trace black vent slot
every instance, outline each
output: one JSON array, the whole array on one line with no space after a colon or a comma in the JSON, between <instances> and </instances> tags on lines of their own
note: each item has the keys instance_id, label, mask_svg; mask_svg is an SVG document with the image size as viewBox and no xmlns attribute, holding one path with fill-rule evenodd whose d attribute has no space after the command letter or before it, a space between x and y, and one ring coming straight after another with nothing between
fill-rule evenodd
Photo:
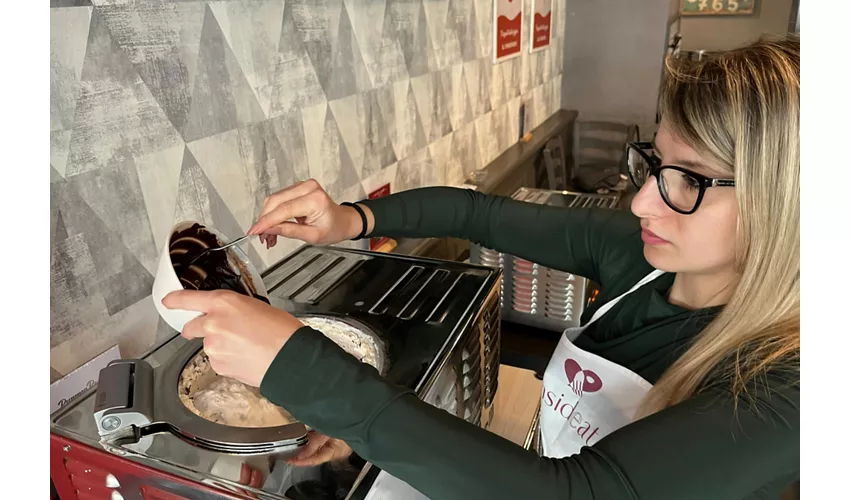
<instances>
[{"instance_id":1,"label":"black vent slot","mask_svg":"<svg viewBox=\"0 0 850 500\"><path fill-rule=\"evenodd\" d=\"M378 258L361 258L357 264L341 278L337 285L326 291L323 296L319 298L320 301L338 304L348 304L362 302L362 304L356 306L358 310L370 310L386 296L388 287L393 285L409 271L409 266L402 266L386 265L386 260Z\"/></svg>"},{"instance_id":2,"label":"black vent slot","mask_svg":"<svg viewBox=\"0 0 850 500\"><path fill-rule=\"evenodd\" d=\"M498 360L499 348L493 348L486 351L485 356L485 370L491 373L495 370L498 365Z\"/></svg>"},{"instance_id":3,"label":"black vent slot","mask_svg":"<svg viewBox=\"0 0 850 500\"><path fill-rule=\"evenodd\" d=\"M441 271L426 270L420 267L416 273L403 288L397 288L388 301L385 313L405 320L414 318L419 309L422 302L430 292L429 285ZM442 273L447 274L444 270Z\"/></svg>"},{"instance_id":4,"label":"black vent slot","mask_svg":"<svg viewBox=\"0 0 850 500\"><path fill-rule=\"evenodd\" d=\"M463 418L476 425L480 425L480 420L484 396L482 364L480 329L475 326L468 331L461 345L462 372L461 378Z\"/></svg>"},{"instance_id":5,"label":"black vent slot","mask_svg":"<svg viewBox=\"0 0 850 500\"><path fill-rule=\"evenodd\" d=\"M468 305L469 297L473 297L479 290L481 286L481 279L468 273L465 273L458 276L450 286L443 297L434 309L428 316L426 321L441 324L449 318L453 319L462 315Z\"/></svg>"},{"instance_id":6,"label":"black vent slot","mask_svg":"<svg viewBox=\"0 0 850 500\"><path fill-rule=\"evenodd\" d=\"M308 286L301 291L296 298L299 301L315 305L338 285L363 261L345 257L338 257L329 267Z\"/></svg>"},{"instance_id":7,"label":"black vent slot","mask_svg":"<svg viewBox=\"0 0 850 500\"><path fill-rule=\"evenodd\" d=\"M442 301L449 289L457 278L457 274L445 270L439 269L427 273L428 275L420 290L405 304L399 315L400 319L409 320L424 314L430 314L438 304Z\"/></svg>"},{"instance_id":8,"label":"black vent slot","mask_svg":"<svg viewBox=\"0 0 850 500\"><path fill-rule=\"evenodd\" d=\"M484 335L484 389L485 397L484 406L489 407L492 403L496 393L498 385L498 372L500 360L500 347L501 341L500 330L501 328L500 317L501 308L499 299L491 298L489 303L486 304L480 319L483 323Z\"/></svg>"},{"instance_id":9,"label":"black vent slot","mask_svg":"<svg viewBox=\"0 0 850 500\"><path fill-rule=\"evenodd\" d=\"M463 365L462 374L466 380L467 376L473 383L478 383L480 379L480 375L481 371L480 362L481 357L478 339L477 330L473 330L469 335L468 339L462 349L462 359Z\"/></svg>"},{"instance_id":10,"label":"black vent slot","mask_svg":"<svg viewBox=\"0 0 850 500\"><path fill-rule=\"evenodd\" d=\"M480 426L481 422L480 418L481 416L481 407L480 405L476 407L470 407L465 415L467 418L465 419L474 425Z\"/></svg>"},{"instance_id":11,"label":"black vent slot","mask_svg":"<svg viewBox=\"0 0 850 500\"><path fill-rule=\"evenodd\" d=\"M481 385L480 384L464 389L464 419L476 425L480 425L480 417L482 408Z\"/></svg>"},{"instance_id":12,"label":"black vent slot","mask_svg":"<svg viewBox=\"0 0 850 500\"><path fill-rule=\"evenodd\" d=\"M327 254L323 255L319 255L295 274L286 280L283 284L286 290L285 294L280 294L281 297L292 299L311 283L318 279L336 265L344 259L338 256Z\"/></svg>"},{"instance_id":13,"label":"black vent slot","mask_svg":"<svg viewBox=\"0 0 850 500\"><path fill-rule=\"evenodd\" d=\"M269 292L274 291L299 273L318 259L322 255L315 253L303 252L296 255L278 267L269 272L263 280L269 285Z\"/></svg>"},{"instance_id":14,"label":"black vent slot","mask_svg":"<svg viewBox=\"0 0 850 500\"><path fill-rule=\"evenodd\" d=\"M424 268L420 266L411 266L406 271L384 294L371 309L369 313L376 314L385 314L389 312L391 307L393 308L393 315L397 315L405 305L421 287L424 282L422 276L424 274Z\"/></svg>"}]
</instances>

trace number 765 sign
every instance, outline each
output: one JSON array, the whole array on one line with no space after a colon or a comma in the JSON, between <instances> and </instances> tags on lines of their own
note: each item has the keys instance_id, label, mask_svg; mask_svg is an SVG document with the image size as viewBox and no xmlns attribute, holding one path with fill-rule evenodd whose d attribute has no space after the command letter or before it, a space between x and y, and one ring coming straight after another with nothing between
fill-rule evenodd
<instances>
[{"instance_id":1,"label":"number 765 sign","mask_svg":"<svg viewBox=\"0 0 850 500\"><path fill-rule=\"evenodd\" d=\"M682 15L751 15L754 11L756 0L681 0L681 7L680 11Z\"/></svg>"}]
</instances>

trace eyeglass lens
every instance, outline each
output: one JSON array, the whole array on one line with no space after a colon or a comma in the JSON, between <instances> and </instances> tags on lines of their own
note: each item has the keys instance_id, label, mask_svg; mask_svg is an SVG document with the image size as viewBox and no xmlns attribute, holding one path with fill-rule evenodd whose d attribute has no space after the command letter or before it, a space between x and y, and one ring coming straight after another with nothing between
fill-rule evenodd
<instances>
[{"instance_id":1,"label":"eyeglass lens","mask_svg":"<svg viewBox=\"0 0 850 500\"><path fill-rule=\"evenodd\" d=\"M683 211L690 211L695 207L700 193L700 183L693 177L683 172L671 168L661 169L660 175L661 179L660 183L662 194L671 205Z\"/></svg>"},{"instance_id":2,"label":"eyeglass lens","mask_svg":"<svg viewBox=\"0 0 850 500\"><path fill-rule=\"evenodd\" d=\"M645 183L649 170L649 165L643 156L639 153L637 149L630 147L628 150L628 163L630 176L635 184L640 187Z\"/></svg>"},{"instance_id":3,"label":"eyeglass lens","mask_svg":"<svg viewBox=\"0 0 850 500\"><path fill-rule=\"evenodd\" d=\"M670 206L683 211L691 211L697 204L700 193L700 184L698 180L684 172L671 168L661 168L659 174L659 187L663 198ZM633 181L638 187L642 187L650 175L650 166L644 157L635 148L629 148L628 153L629 172ZM648 149L647 154L654 155L652 151Z\"/></svg>"}]
</instances>

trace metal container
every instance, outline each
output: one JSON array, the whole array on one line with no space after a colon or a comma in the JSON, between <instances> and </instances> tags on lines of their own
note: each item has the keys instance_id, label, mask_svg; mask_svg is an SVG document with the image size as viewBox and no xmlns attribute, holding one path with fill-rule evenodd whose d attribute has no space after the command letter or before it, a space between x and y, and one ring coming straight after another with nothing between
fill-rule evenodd
<instances>
[{"instance_id":1,"label":"metal container","mask_svg":"<svg viewBox=\"0 0 850 500\"><path fill-rule=\"evenodd\" d=\"M553 331L559 331L579 325L580 317L588 301L590 282L584 277L546 267L519 257L498 252L473 243L470 247L470 263L502 269L502 281L501 316L503 320ZM606 194L594 194L526 188L520 188L511 197L516 200L531 203L573 208L595 207L616 210L621 197L620 193Z\"/></svg>"}]
</instances>

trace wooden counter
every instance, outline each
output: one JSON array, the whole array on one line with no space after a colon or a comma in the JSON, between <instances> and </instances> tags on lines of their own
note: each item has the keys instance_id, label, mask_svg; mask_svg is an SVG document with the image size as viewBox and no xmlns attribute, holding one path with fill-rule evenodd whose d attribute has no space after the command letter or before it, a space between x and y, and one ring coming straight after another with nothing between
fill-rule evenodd
<instances>
[{"instance_id":1,"label":"wooden counter","mask_svg":"<svg viewBox=\"0 0 850 500\"><path fill-rule=\"evenodd\" d=\"M542 381L535 378L533 371L502 364L499 373L499 384L494 402L494 415L489 430L517 444L522 446L528 433L537 408L542 388Z\"/></svg>"}]
</instances>

